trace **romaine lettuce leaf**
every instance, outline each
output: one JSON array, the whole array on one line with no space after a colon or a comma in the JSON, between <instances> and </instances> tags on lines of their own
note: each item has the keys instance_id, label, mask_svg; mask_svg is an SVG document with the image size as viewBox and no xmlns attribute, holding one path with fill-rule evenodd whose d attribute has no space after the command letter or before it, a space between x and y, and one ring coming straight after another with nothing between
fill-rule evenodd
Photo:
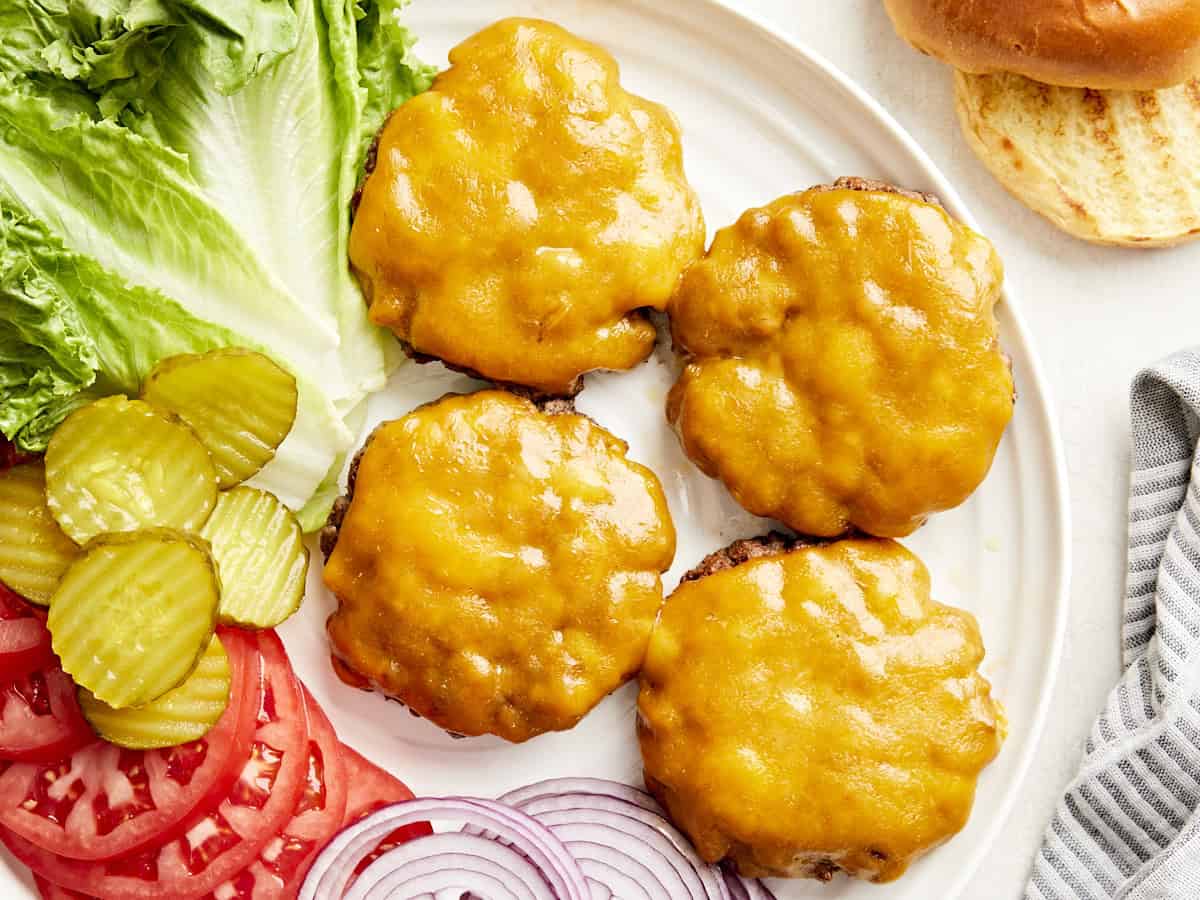
<instances>
[{"instance_id":1,"label":"romaine lettuce leaf","mask_svg":"<svg viewBox=\"0 0 1200 900\"><path fill-rule=\"evenodd\" d=\"M295 50L236 94L225 98L197 60L187 58L197 50L188 37L175 45L181 62L166 70L145 107L165 143L188 159L193 175L212 204L226 213L272 271L279 272L289 292L326 327L341 335L337 364L324 366L326 390L339 405L347 409L384 384L395 342L365 319L362 296L347 266L348 210L354 179L344 170L350 140L356 140L357 100L337 78L336 68L352 65L355 58L335 60L331 52L330 29L316 0L296 0L300 37Z\"/></svg>"},{"instance_id":2,"label":"romaine lettuce leaf","mask_svg":"<svg viewBox=\"0 0 1200 900\"><path fill-rule=\"evenodd\" d=\"M54 429L74 409L100 395L115 393L137 394L143 376L164 356L236 345L271 351L240 334L195 316L160 292L128 283L87 256L73 251L0 185L0 355L0 391L7 401L0 406L0 431L15 439L20 448L33 451L43 449ZM254 481L296 508L303 507L337 459L344 453L352 436L320 388L301 376L297 421L276 458Z\"/></svg>"},{"instance_id":3,"label":"romaine lettuce leaf","mask_svg":"<svg viewBox=\"0 0 1200 900\"><path fill-rule=\"evenodd\" d=\"M186 157L113 122L62 111L46 95L0 76L0 130L9 137L0 144L0 182L37 219L48 224L67 246L98 261L128 281L163 292L203 320L214 321L277 351L294 366L305 362L320 365L337 351L338 337L335 327L298 302L275 272L265 266L252 247L192 178Z\"/></svg>"},{"instance_id":4,"label":"romaine lettuce leaf","mask_svg":"<svg viewBox=\"0 0 1200 900\"><path fill-rule=\"evenodd\" d=\"M131 390L162 355L234 343L260 348L297 372L301 385L301 413L295 429L258 481L298 509L317 493L349 446L351 435L341 418L382 383L399 358L393 341L371 326L347 265L349 206L366 146L388 111L429 84L430 70L411 59L411 39L396 18L405 0L11 0L0 5L0 396L0 431L31 451L42 448L60 418L96 393ZM323 494L303 511L308 525L316 525L325 504Z\"/></svg>"},{"instance_id":5,"label":"romaine lettuce leaf","mask_svg":"<svg viewBox=\"0 0 1200 900\"><path fill-rule=\"evenodd\" d=\"M37 79L45 84L78 85L92 95L98 112L107 118L117 118L129 105L136 105L152 92L161 73L173 65L174 41L185 34L199 46L199 62L218 91L228 94L237 91L295 47L300 29L290 0L24 0L11 0L0 6L0 70Z\"/></svg>"}]
</instances>

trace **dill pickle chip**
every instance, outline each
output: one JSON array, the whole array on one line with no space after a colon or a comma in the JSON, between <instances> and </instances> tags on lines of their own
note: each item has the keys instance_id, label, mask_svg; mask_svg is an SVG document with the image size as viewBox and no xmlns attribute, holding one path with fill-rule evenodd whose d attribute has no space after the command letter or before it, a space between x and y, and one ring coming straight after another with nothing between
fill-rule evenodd
<instances>
[{"instance_id":1,"label":"dill pickle chip","mask_svg":"<svg viewBox=\"0 0 1200 900\"><path fill-rule=\"evenodd\" d=\"M44 467L40 460L16 466L0 474L0 581L29 601L42 605L48 603L66 568L79 553L78 547L61 529L47 506Z\"/></svg>"},{"instance_id":2,"label":"dill pickle chip","mask_svg":"<svg viewBox=\"0 0 1200 900\"><path fill-rule=\"evenodd\" d=\"M147 704L136 708L118 709L106 704L84 688L79 689L79 703L84 716L97 734L106 741L128 749L147 750L178 746L201 738L217 723L228 705L231 686L231 669L227 655L218 637L214 635L196 667L182 684Z\"/></svg>"},{"instance_id":3,"label":"dill pickle chip","mask_svg":"<svg viewBox=\"0 0 1200 900\"><path fill-rule=\"evenodd\" d=\"M210 542L221 578L222 588L219 617L223 623L258 629L276 627L299 608L304 592L308 563L308 551L303 542L302 530L294 514L271 494L241 485L220 494L212 515L201 531L201 536Z\"/></svg>"},{"instance_id":4,"label":"dill pickle chip","mask_svg":"<svg viewBox=\"0 0 1200 900\"><path fill-rule=\"evenodd\" d=\"M148 529L143 531L104 535L89 543L67 570L51 600L47 623L52 639L52 648L76 683L113 708L122 709L150 703L187 680L214 634L220 595L220 579L205 540L170 529Z\"/></svg>"},{"instance_id":5,"label":"dill pickle chip","mask_svg":"<svg viewBox=\"0 0 1200 900\"><path fill-rule=\"evenodd\" d=\"M223 489L239 484L263 469L292 428L296 415L298 396L295 377L264 355L242 348L224 348L200 354L179 355L162 360L144 380L141 398L154 405L177 414L193 428L212 457Z\"/></svg>"},{"instance_id":6,"label":"dill pickle chip","mask_svg":"<svg viewBox=\"0 0 1200 900\"><path fill-rule=\"evenodd\" d=\"M157 526L196 531L205 522L217 499L217 478L209 453L186 423L142 401L118 395L101 399L74 412L62 423L51 438L45 457L47 505L65 533L81 545L100 534Z\"/></svg>"}]
</instances>

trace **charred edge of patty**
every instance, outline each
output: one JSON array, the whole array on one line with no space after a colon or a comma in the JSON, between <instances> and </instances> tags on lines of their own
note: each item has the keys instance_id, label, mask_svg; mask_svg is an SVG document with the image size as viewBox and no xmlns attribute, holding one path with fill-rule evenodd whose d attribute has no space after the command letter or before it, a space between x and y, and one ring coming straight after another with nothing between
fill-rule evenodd
<instances>
[{"instance_id":1,"label":"charred edge of patty","mask_svg":"<svg viewBox=\"0 0 1200 900\"><path fill-rule=\"evenodd\" d=\"M885 181L855 176L844 176L839 178L832 184L818 185L808 189L811 192L821 193L839 190L846 190L864 192L878 192L895 194L914 201L927 203L941 208L943 205L938 197L931 193L923 192L902 188Z\"/></svg>"},{"instance_id":2,"label":"charred edge of patty","mask_svg":"<svg viewBox=\"0 0 1200 900\"><path fill-rule=\"evenodd\" d=\"M548 393L522 384L495 380L472 368L452 363L440 357L419 352L406 341L398 339L399 344L407 357L418 364L440 363L447 369L490 384L498 388L530 400L537 404L558 399L570 400L579 394L584 386L584 378L581 374L570 385L565 393Z\"/></svg>"},{"instance_id":3,"label":"charred edge of patty","mask_svg":"<svg viewBox=\"0 0 1200 900\"><path fill-rule=\"evenodd\" d=\"M832 542L828 539L785 535L777 530L757 537L737 540L725 547L711 553L681 578L681 583L699 580L710 575L733 568L756 559L787 554L793 551Z\"/></svg>"},{"instance_id":4,"label":"charred edge of patty","mask_svg":"<svg viewBox=\"0 0 1200 900\"><path fill-rule=\"evenodd\" d=\"M348 471L346 493L335 499L325 525L320 532L319 543L323 555L327 561L336 547L340 530L353 498L360 463L378 429L387 423L381 423L366 439L351 461ZM548 415L577 414L573 397L543 396L519 386L496 385L500 389L529 401L541 412ZM449 397L466 395L454 392L449 392L436 399L415 407L410 413L435 404Z\"/></svg>"},{"instance_id":5,"label":"charred edge of patty","mask_svg":"<svg viewBox=\"0 0 1200 900\"><path fill-rule=\"evenodd\" d=\"M346 661L340 656L336 648L331 648L330 661L335 674L342 683L361 691L379 693L385 700L398 704L416 718L420 719L426 718L402 701L379 688L373 681L361 675ZM457 740L467 738L464 734L442 729L448 736Z\"/></svg>"},{"instance_id":6,"label":"charred edge of patty","mask_svg":"<svg viewBox=\"0 0 1200 900\"><path fill-rule=\"evenodd\" d=\"M368 148L364 161L364 174L357 184L350 203L350 216L353 221L360 205L367 178L375 171L378 163L379 146L383 132L395 111L393 110L386 118L383 124L376 132Z\"/></svg>"},{"instance_id":7,"label":"charred edge of patty","mask_svg":"<svg viewBox=\"0 0 1200 900\"><path fill-rule=\"evenodd\" d=\"M802 877L811 878L824 883L830 882L836 873L842 869L832 858L821 857L807 863L798 871L793 873L792 877ZM727 857L718 864L725 871L736 876L741 876L738 866L732 859ZM769 874L765 874L761 877L773 877Z\"/></svg>"},{"instance_id":8,"label":"charred edge of patty","mask_svg":"<svg viewBox=\"0 0 1200 900\"><path fill-rule=\"evenodd\" d=\"M787 873L760 867L754 864L754 846L741 841L732 841L725 849L724 857L712 862L726 872L738 876L749 878L785 877L814 879L823 883L830 882L838 872L845 872L853 878L855 873L843 868L834 856L818 851L802 852L797 855ZM643 770L643 779L647 790L670 816L672 794L675 792ZM888 858L882 851L873 849L868 851L873 859L884 861Z\"/></svg>"}]
</instances>

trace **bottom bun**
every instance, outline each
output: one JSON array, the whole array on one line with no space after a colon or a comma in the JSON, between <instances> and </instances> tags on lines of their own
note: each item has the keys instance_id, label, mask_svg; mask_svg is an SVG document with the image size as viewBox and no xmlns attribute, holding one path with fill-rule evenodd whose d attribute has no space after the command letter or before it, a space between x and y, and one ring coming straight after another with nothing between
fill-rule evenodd
<instances>
[{"instance_id":1,"label":"bottom bun","mask_svg":"<svg viewBox=\"0 0 1200 900\"><path fill-rule=\"evenodd\" d=\"M1139 247L1169 246L1200 237L1200 80L1155 92L1105 91L1049 86L1014 74L978 75L956 73L956 108L967 142L1002 184L1023 202L1072 235L1095 243Z\"/></svg>"}]
</instances>

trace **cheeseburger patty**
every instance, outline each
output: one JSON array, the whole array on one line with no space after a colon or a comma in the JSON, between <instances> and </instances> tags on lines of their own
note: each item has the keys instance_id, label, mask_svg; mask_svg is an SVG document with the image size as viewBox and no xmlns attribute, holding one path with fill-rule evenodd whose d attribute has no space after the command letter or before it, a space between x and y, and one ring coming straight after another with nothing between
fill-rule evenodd
<instances>
[{"instance_id":1,"label":"cheeseburger patty","mask_svg":"<svg viewBox=\"0 0 1200 900\"><path fill-rule=\"evenodd\" d=\"M353 467L349 496L338 503L322 539L328 557L324 576L339 605L327 624L333 649L345 674L396 699L453 734L493 734L519 742L546 731L569 729L593 706L636 673L662 599L660 575L672 563L675 535L660 484L650 471L626 458L626 444L559 400L544 410L508 392L490 390L468 395L450 395L377 428Z\"/></svg>"},{"instance_id":2,"label":"cheeseburger patty","mask_svg":"<svg viewBox=\"0 0 1200 900\"><path fill-rule=\"evenodd\" d=\"M705 232L699 201L684 175L678 122L667 109L623 89L616 62L606 51L548 22L510 18L488 27L450 51L450 65L425 92L395 110L378 137L369 174L359 194L350 239L350 260L369 302L371 321L393 331L414 359L434 359L497 383L525 385L544 395L568 395L579 389L581 375L596 369L626 370L647 358L657 335L643 310L664 308L684 268L702 254Z\"/></svg>"},{"instance_id":3,"label":"cheeseburger patty","mask_svg":"<svg viewBox=\"0 0 1200 900\"><path fill-rule=\"evenodd\" d=\"M798 532L829 538L856 529L888 538L910 534L931 513L961 504L985 477L1013 409L1014 389L1009 364L998 345L994 308L1002 283L1002 267L989 241L950 218L932 197L864 179L852 178L778 199L719 232L704 259L689 268L669 306L674 342L686 365L668 400L668 415L689 457L706 473L723 481L737 501L752 513L780 520Z\"/></svg>"},{"instance_id":4,"label":"cheeseburger patty","mask_svg":"<svg viewBox=\"0 0 1200 900\"><path fill-rule=\"evenodd\" d=\"M953 836L967 821L979 772L996 756L1003 738L1003 716L978 668L985 652L973 616L930 599L928 571L916 557L891 540L859 538L813 544L777 535L736 543L704 560L668 598L651 639L641 677L638 729L647 785L707 861L729 860L742 875L829 878L838 871L877 882L895 879L918 856Z\"/></svg>"}]
</instances>

